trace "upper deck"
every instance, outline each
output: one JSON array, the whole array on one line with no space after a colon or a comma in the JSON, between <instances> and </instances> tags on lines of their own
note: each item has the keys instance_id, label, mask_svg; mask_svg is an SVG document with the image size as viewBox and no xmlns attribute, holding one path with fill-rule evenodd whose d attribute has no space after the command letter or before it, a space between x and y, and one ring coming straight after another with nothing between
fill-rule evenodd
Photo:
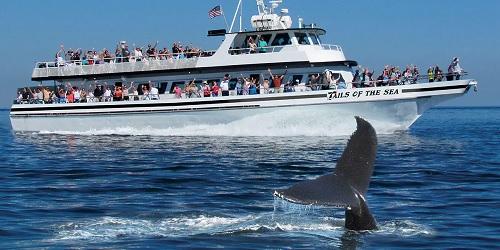
<instances>
[{"instance_id":1,"label":"upper deck","mask_svg":"<svg viewBox=\"0 0 500 250\"><path fill-rule=\"evenodd\" d=\"M290 29L227 33L224 40L219 48L213 51L203 51L159 54L138 56L130 55L125 57L97 58L73 60L60 60L41 62L37 62L32 74L32 81L76 79L74 78L89 79L97 77L119 77L124 74L131 74L172 72L182 74L200 68L229 67L262 64L308 62L312 63L325 62L342 62L349 66L357 65L355 61L347 61L340 46L321 43L321 36L325 34L325 30L317 28L296 28ZM250 45L249 41L262 40L255 48Z\"/></svg>"}]
</instances>

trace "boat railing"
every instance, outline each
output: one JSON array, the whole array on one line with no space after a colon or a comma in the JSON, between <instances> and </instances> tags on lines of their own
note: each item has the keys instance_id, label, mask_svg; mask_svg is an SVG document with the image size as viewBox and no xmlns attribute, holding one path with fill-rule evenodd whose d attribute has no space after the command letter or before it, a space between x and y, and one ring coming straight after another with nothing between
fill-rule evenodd
<instances>
[{"instance_id":1,"label":"boat railing","mask_svg":"<svg viewBox=\"0 0 500 250\"><path fill-rule=\"evenodd\" d=\"M421 84L426 84L430 82L428 75L420 75L417 77L410 77L384 81L384 80L359 81L345 82L329 82L319 81L315 83L299 84L293 84L290 82L284 84L278 89L276 89L271 86L267 89L264 88L262 84L258 87L260 94L275 94L293 92L320 91L323 90L335 90L357 88L380 87L408 85ZM130 101L137 101L160 100L160 96L169 96L172 98L176 98L173 93L166 93L155 95L151 94L139 95L128 94L118 98L111 96L105 97L85 96L80 102L90 103L103 102ZM50 103L54 104L63 103L68 103L68 98L51 97L47 102L42 99L32 98L23 99L19 98L13 101L14 104L41 104ZM443 74L441 79L432 78L433 82L443 82L456 80L460 77L468 75L467 71L460 74L454 73ZM183 91L182 94L182 98L213 98L211 97L203 97L203 90L201 89L195 92ZM242 90L234 89L230 91L235 95L239 95L238 92ZM217 96L221 96L219 92Z\"/></svg>"},{"instance_id":2,"label":"boat railing","mask_svg":"<svg viewBox=\"0 0 500 250\"><path fill-rule=\"evenodd\" d=\"M254 49L248 48L230 48L228 52L232 55L252 54L267 53L275 53L280 52L286 47L296 48L304 46L309 46L307 45L286 45L284 46L275 46L257 47ZM321 43L320 48L324 50L329 50L342 52L342 48L341 47L337 45L327 44L322 44ZM314 45L312 46L316 46L318 45Z\"/></svg>"},{"instance_id":3,"label":"boat railing","mask_svg":"<svg viewBox=\"0 0 500 250\"><path fill-rule=\"evenodd\" d=\"M254 50L253 50L249 48L230 48L228 52L232 55L250 54L263 53L274 53L279 52L286 46L267 46L265 47L258 47Z\"/></svg>"},{"instance_id":4,"label":"boat railing","mask_svg":"<svg viewBox=\"0 0 500 250\"><path fill-rule=\"evenodd\" d=\"M201 57L208 57L214 55L216 51L204 51L200 52L192 52L146 55L138 57L133 56L96 59L92 58L76 60L44 62L37 62L32 77L66 76L73 75L103 74L110 73L137 71L144 71L188 68L196 66L197 60Z\"/></svg>"}]
</instances>

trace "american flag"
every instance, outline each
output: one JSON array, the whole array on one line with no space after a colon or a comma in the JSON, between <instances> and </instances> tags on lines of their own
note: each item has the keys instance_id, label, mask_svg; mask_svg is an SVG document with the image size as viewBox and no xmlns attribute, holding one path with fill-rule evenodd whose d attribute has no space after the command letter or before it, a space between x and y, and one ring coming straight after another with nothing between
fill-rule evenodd
<instances>
[{"instance_id":1,"label":"american flag","mask_svg":"<svg viewBox=\"0 0 500 250\"><path fill-rule=\"evenodd\" d=\"M216 17L222 15L222 13L221 6L217 6L215 7L208 12L209 18L211 18L211 19Z\"/></svg>"}]
</instances>

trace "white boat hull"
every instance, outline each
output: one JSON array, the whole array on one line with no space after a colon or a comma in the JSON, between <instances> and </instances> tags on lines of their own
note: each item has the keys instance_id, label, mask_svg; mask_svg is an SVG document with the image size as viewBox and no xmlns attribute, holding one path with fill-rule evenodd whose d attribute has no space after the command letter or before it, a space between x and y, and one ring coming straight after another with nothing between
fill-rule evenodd
<instances>
[{"instance_id":1,"label":"white boat hull","mask_svg":"<svg viewBox=\"0 0 500 250\"><path fill-rule=\"evenodd\" d=\"M275 135L279 136L292 135L342 135L351 133L355 126L354 116L360 116L370 121L379 133L391 133L395 131L408 129L426 110L439 103L466 93L475 82L471 80L386 87L324 91L298 92L272 95L240 96L213 98L196 98L192 99L88 104L68 104L14 105L11 112L11 123L14 131L40 131L60 133L130 134L203 135L238 135L253 136ZM79 107L77 110L66 107ZM156 106L148 106L153 102ZM363 92L355 94L358 90ZM97 110L96 105L100 106Z\"/></svg>"}]
</instances>

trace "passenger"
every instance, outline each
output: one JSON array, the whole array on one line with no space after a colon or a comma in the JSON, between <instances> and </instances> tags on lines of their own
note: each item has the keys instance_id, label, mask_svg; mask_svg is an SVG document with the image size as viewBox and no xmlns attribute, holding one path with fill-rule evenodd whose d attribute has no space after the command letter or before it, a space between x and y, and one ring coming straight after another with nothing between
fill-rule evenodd
<instances>
[{"instance_id":1,"label":"passenger","mask_svg":"<svg viewBox=\"0 0 500 250\"><path fill-rule=\"evenodd\" d=\"M143 57L143 56L141 48L137 47L136 47L134 51L133 58L134 56L135 61L142 61Z\"/></svg>"},{"instance_id":2,"label":"passenger","mask_svg":"<svg viewBox=\"0 0 500 250\"><path fill-rule=\"evenodd\" d=\"M448 81L453 81L455 79L454 70L454 65L455 59L454 57L452 61L448 67L446 79Z\"/></svg>"},{"instance_id":3,"label":"passenger","mask_svg":"<svg viewBox=\"0 0 500 250\"><path fill-rule=\"evenodd\" d=\"M50 92L48 88L49 87L46 87L42 89L43 95L43 99L45 103L49 103L50 101Z\"/></svg>"},{"instance_id":4,"label":"passenger","mask_svg":"<svg viewBox=\"0 0 500 250\"><path fill-rule=\"evenodd\" d=\"M437 81L439 82L443 80L443 77L442 70L436 65L434 69L434 73L436 80Z\"/></svg>"},{"instance_id":5,"label":"passenger","mask_svg":"<svg viewBox=\"0 0 500 250\"><path fill-rule=\"evenodd\" d=\"M193 82L189 82L189 83L185 85L184 91L186 95L186 98L192 98L194 96L194 92L192 86Z\"/></svg>"},{"instance_id":6,"label":"passenger","mask_svg":"<svg viewBox=\"0 0 500 250\"><path fill-rule=\"evenodd\" d=\"M169 53L168 49L164 47L163 49L158 52L158 56L160 60L164 60L168 59L168 55Z\"/></svg>"},{"instance_id":7,"label":"passenger","mask_svg":"<svg viewBox=\"0 0 500 250\"><path fill-rule=\"evenodd\" d=\"M81 90L77 87L73 87L74 102L77 103L79 103L81 100Z\"/></svg>"},{"instance_id":8,"label":"passenger","mask_svg":"<svg viewBox=\"0 0 500 250\"><path fill-rule=\"evenodd\" d=\"M58 87L58 103L65 103L67 102L66 95L66 91L62 88Z\"/></svg>"},{"instance_id":9,"label":"passenger","mask_svg":"<svg viewBox=\"0 0 500 250\"><path fill-rule=\"evenodd\" d=\"M30 89L29 89L32 96L33 102L34 103L39 104L43 104L43 94L39 88L36 88L35 91L33 91Z\"/></svg>"},{"instance_id":10,"label":"passenger","mask_svg":"<svg viewBox=\"0 0 500 250\"><path fill-rule=\"evenodd\" d=\"M253 39L252 37L249 37L247 41L248 46L249 50L249 53L252 54L257 52L257 45Z\"/></svg>"},{"instance_id":11,"label":"passenger","mask_svg":"<svg viewBox=\"0 0 500 250\"><path fill-rule=\"evenodd\" d=\"M207 81L204 81L203 83L204 85L202 89L203 93L203 97L210 97L211 95L211 90L209 85Z\"/></svg>"},{"instance_id":12,"label":"passenger","mask_svg":"<svg viewBox=\"0 0 500 250\"><path fill-rule=\"evenodd\" d=\"M295 84L294 91L297 92L303 92L307 91L307 88L305 82L302 82L298 79L295 80Z\"/></svg>"},{"instance_id":13,"label":"passenger","mask_svg":"<svg viewBox=\"0 0 500 250\"><path fill-rule=\"evenodd\" d=\"M150 97L150 93L148 87L146 85L142 85L142 93L143 95L142 100L148 100L152 99Z\"/></svg>"},{"instance_id":14,"label":"passenger","mask_svg":"<svg viewBox=\"0 0 500 250\"><path fill-rule=\"evenodd\" d=\"M86 54L86 57L89 65L93 65L94 63L93 52L90 50L88 50Z\"/></svg>"},{"instance_id":15,"label":"passenger","mask_svg":"<svg viewBox=\"0 0 500 250\"><path fill-rule=\"evenodd\" d=\"M212 89L211 87L212 96L215 97L219 96L219 93L220 89L216 81L214 81L213 84Z\"/></svg>"},{"instance_id":16,"label":"passenger","mask_svg":"<svg viewBox=\"0 0 500 250\"><path fill-rule=\"evenodd\" d=\"M428 81L430 82L434 82L434 69L431 65L431 68L430 66L427 72Z\"/></svg>"},{"instance_id":17,"label":"passenger","mask_svg":"<svg viewBox=\"0 0 500 250\"><path fill-rule=\"evenodd\" d=\"M93 94L96 99L96 101L102 101L102 97L104 93L104 91L102 85L98 84L97 86L96 84L95 90L94 88Z\"/></svg>"},{"instance_id":18,"label":"passenger","mask_svg":"<svg viewBox=\"0 0 500 250\"><path fill-rule=\"evenodd\" d=\"M355 88L360 88L363 86L359 83L361 83L360 75L359 70L358 68L355 72L354 76L353 77L353 85L355 85Z\"/></svg>"},{"instance_id":19,"label":"passenger","mask_svg":"<svg viewBox=\"0 0 500 250\"><path fill-rule=\"evenodd\" d=\"M373 72L370 72L368 68L365 68L362 75L363 77L363 87L372 87L374 86L372 76L373 76Z\"/></svg>"},{"instance_id":20,"label":"passenger","mask_svg":"<svg viewBox=\"0 0 500 250\"><path fill-rule=\"evenodd\" d=\"M243 84L242 89L242 95L248 95L250 94L250 90L251 80L242 76L242 80Z\"/></svg>"},{"instance_id":21,"label":"passenger","mask_svg":"<svg viewBox=\"0 0 500 250\"><path fill-rule=\"evenodd\" d=\"M253 95L257 94L257 92L256 83L257 79L251 78L249 87L248 91L249 95Z\"/></svg>"},{"instance_id":22,"label":"passenger","mask_svg":"<svg viewBox=\"0 0 500 250\"><path fill-rule=\"evenodd\" d=\"M418 67L417 66L413 66L412 73L413 78L411 83L414 84L418 83L418 79L420 74L419 71Z\"/></svg>"},{"instance_id":23,"label":"passenger","mask_svg":"<svg viewBox=\"0 0 500 250\"><path fill-rule=\"evenodd\" d=\"M148 48L146 52L146 55L147 53L149 59L154 59L158 58L155 56L157 56L156 47L158 45L158 41L157 40L154 46L153 46L150 44L148 44Z\"/></svg>"},{"instance_id":24,"label":"passenger","mask_svg":"<svg viewBox=\"0 0 500 250\"><path fill-rule=\"evenodd\" d=\"M121 87L119 86L115 86L113 94L113 101L122 101L123 99L123 92Z\"/></svg>"},{"instance_id":25,"label":"passenger","mask_svg":"<svg viewBox=\"0 0 500 250\"><path fill-rule=\"evenodd\" d=\"M132 81L129 87L128 87L124 84L122 88L122 96L123 100L127 101L131 100L129 96L130 89L134 88L133 87L133 83Z\"/></svg>"},{"instance_id":26,"label":"passenger","mask_svg":"<svg viewBox=\"0 0 500 250\"><path fill-rule=\"evenodd\" d=\"M23 88L23 89L21 93L23 102L26 103L31 99L30 95L27 89L28 88Z\"/></svg>"},{"instance_id":27,"label":"passenger","mask_svg":"<svg viewBox=\"0 0 500 250\"><path fill-rule=\"evenodd\" d=\"M63 57L63 55L65 55L64 45L60 45L60 49L59 50L56 54L55 56L56 62L56 66L60 67L65 66L65 61Z\"/></svg>"},{"instance_id":28,"label":"passenger","mask_svg":"<svg viewBox=\"0 0 500 250\"><path fill-rule=\"evenodd\" d=\"M112 57L109 51L110 50L104 49L103 56L104 61L105 63L109 63L112 62Z\"/></svg>"},{"instance_id":29,"label":"passenger","mask_svg":"<svg viewBox=\"0 0 500 250\"><path fill-rule=\"evenodd\" d=\"M175 85L174 89L175 97L180 99L181 97L182 99L182 92L181 88L177 85Z\"/></svg>"},{"instance_id":30,"label":"passenger","mask_svg":"<svg viewBox=\"0 0 500 250\"><path fill-rule=\"evenodd\" d=\"M21 91L18 91L18 94L16 100L16 104L22 104L23 102L23 95Z\"/></svg>"},{"instance_id":31,"label":"passenger","mask_svg":"<svg viewBox=\"0 0 500 250\"><path fill-rule=\"evenodd\" d=\"M243 93L243 88L244 82L243 77L242 79L238 79L235 87L236 91L236 95L242 95Z\"/></svg>"},{"instance_id":32,"label":"passenger","mask_svg":"<svg viewBox=\"0 0 500 250\"><path fill-rule=\"evenodd\" d=\"M93 61L94 59L95 64L101 64L101 59L98 54L97 51L93 51L93 55L92 55L93 57Z\"/></svg>"},{"instance_id":33,"label":"passenger","mask_svg":"<svg viewBox=\"0 0 500 250\"><path fill-rule=\"evenodd\" d=\"M402 79L403 84L409 84L412 82L409 80L413 78L412 73L412 71L411 71L409 66L407 66L404 73L403 74L403 81Z\"/></svg>"},{"instance_id":34,"label":"passenger","mask_svg":"<svg viewBox=\"0 0 500 250\"><path fill-rule=\"evenodd\" d=\"M341 89L347 89L348 87L342 75L340 73L338 79L336 79L337 85L338 87L336 88Z\"/></svg>"},{"instance_id":35,"label":"passenger","mask_svg":"<svg viewBox=\"0 0 500 250\"><path fill-rule=\"evenodd\" d=\"M221 83L221 85L220 87L222 91L222 96L229 96L229 84L230 76L229 74L225 74L225 75Z\"/></svg>"},{"instance_id":36,"label":"passenger","mask_svg":"<svg viewBox=\"0 0 500 250\"><path fill-rule=\"evenodd\" d=\"M73 88L69 88L69 90L65 92L67 93L66 98L68 103L72 103L76 102L73 100L75 100L74 97L74 90Z\"/></svg>"},{"instance_id":37,"label":"passenger","mask_svg":"<svg viewBox=\"0 0 500 250\"><path fill-rule=\"evenodd\" d=\"M87 94L85 89L83 87L80 91L80 99L79 101L83 103L86 102L87 102Z\"/></svg>"},{"instance_id":38,"label":"passenger","mask_svg":"<svg viewBox=\"0 0 500 250\"><path fill-rule=\"evenodd\" d=\"M103 94L103 97L105 102L111 102L112 100L112 93L110 88L108 88L110 87L106 85L105 90Z\"/></svg>"},{"instance_id":39,"label":"passenger","mask_svg":"<svg viewBox=\"0 0 500 250\"><path fill-rule=\"evenodd\" d=\"M268 83L270 83L268 79L267 78L263 80L263 84L260 86L263 88L263 92L261 89L261 94L269 94L269 88L270 84Z\"/></svg>"},{"instance_id":40,"label":"passenger","mask_svg":"<svg viewBox=\"0 0 500 250\"><path fill-rule=\"evenodd\" d=\"M283 75L273 75L271 70L269 67L268 71L271 76L273 82L274 92L275 93L281 93L283 92L283 88L281 86L283 82L284 77L287 73L287 71L286 69Z\"/></svg>"},{"instance_id":41,"label":"passenger","mask_svg":"<svg viewBox=\"0 0 500 250\"><path fill-rule=\"evenodd\" d=\"M159 92L158 87L157 89L151 81L149 81L149 86L151 98L153 100L158 100L159 98Z\"/></svg>"},{"instance_id":42,"label":"passenger","mask_svg":"<svg viewBox=\"0 0 500 250\"><path fill-rule=\"evenodd\" d=\"M320 84L321 76L318 72L317 74L311 74L309 80L309 86L313 91L316 90L320 90Z\"/></svg>"},{"instance_id":43,"label":"passenger","mask_svg":"<svg viewBox=\"0 0 500 250\"><path fill-rule=\"evenodd\" d=\"M263 37L259 35L258 38L258 43L259 53L267 53L267 50L268 44L264 39Z\"/></svg>"},{"instance_id":44,"label":"passenger","mask_svg":"<svg viewBox=\"0 0 500 250\"><path fill-rule=\"evenodd\" d=\"M387 69L386 68L383 72L383 77L382 81L383 79L382 84L384 86L386 86L390 84L390 71Z\"/></svg>"},{"instance_id":45,"label":"passenger","mask_svg":"<svg viewBox=\"0 0 500 250\"><path fill-rule=\"evenodd\" d=\"M454 57L450 65L452 75L451 80L453 80L453 75L455 78L455 80L460 80L460 78L463 72L463 69L460 67L459 62L459 58L455 57Z\"/></svg>"}]
</instances>

